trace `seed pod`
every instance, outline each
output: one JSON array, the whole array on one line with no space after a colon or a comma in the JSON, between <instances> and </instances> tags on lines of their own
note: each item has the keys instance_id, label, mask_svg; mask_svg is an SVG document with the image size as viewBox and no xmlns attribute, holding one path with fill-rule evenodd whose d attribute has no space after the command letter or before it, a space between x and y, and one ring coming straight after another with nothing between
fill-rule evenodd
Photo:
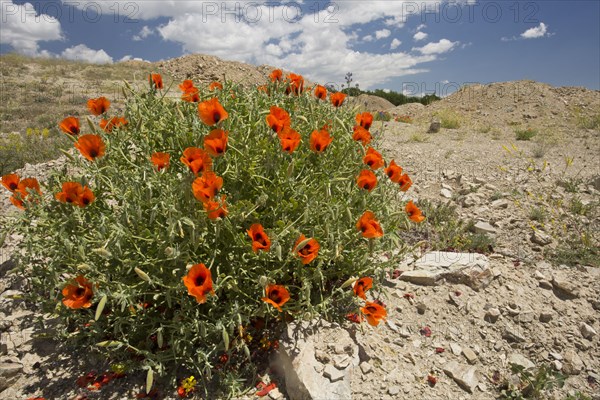
<instances>
[{"instance_id":1,"label":"seed pod","mask_svg":"<svg viewBox=\"0 0 600 400\"><path fill-rule=\"evenodd\" d=\"M157 331L157 344L159 348L162 348L164 343L163 340L162 328Z\"/></svg>"},{"instance_id":2,"label":"seed pod","mask_svg":"<svg viewBox=\"0 0 600 400\"><path fill-rule=\"evenodd\" d=\"M101 299L98 304L97 307L95 314L95 320L97 321L100 317L105 306L107 301L107 296L105 293Z\"/></svg>"},{"instance_id":3,"label":"seed pod","mask_svg":"<svg viewBox=\"0 0 600 400\"><path fill-rule=\"evenodd\" d=\"M153 383L153 369L151 368L149 368L146 379L146 393L150 393Z\"/></svg>"},{"instance_id":4,"label":"seed pod","mask_svg":"<svg viewBox=\"0 0 600 400\"><path fill-rule=\"evenodd\" d=\"M247 345L245 343L243 346L243 350L245 354L249 361L250 359L251 361L251 356L250 351Z\"/></svg>"},{"instance_id":5,"label":"seed pod","mask_svg":"<svg viewBox=\"0 0 600 400\"><path fill-rule=\"evenodd\" d=\"M275 246L275 250L277 258L280 261L282 261L282 248L278 241Z\"/></svg>"},{"instance_id":6,"label":"seed pod","mask_svg":"<svg viewBox=\"0 0 600 400\"><path fill-rule=\"evenodd\" d=\"M150 282L151 280L149 276L143 271L137 267L135 267L134 270L139 277L143 280L147 282Z\"/></svg>"},{"instance_id":7,"label":"seed pod","mask_svg":"<svg viewBox=\"0 0 600 400\"><path fill-rule=\"evenodd\" d=\"M92 253L93 251L96 255L97 254L106 259L108 259L112 258L112 253L104 248L95 248L97 249L92 249Z\"/></svg>"},{"instance_id":8,"label":"seed pod","mask_svg":"<svg viewBox=\"0 0 600 400\"><path fill-rule=\"evenodd\" d=\"M223 329L223 343L225 346L225 351L228 351L229 349L229 335L227 332L227 328L226 330L224 326Z\"/></svg>"}]
</instances>

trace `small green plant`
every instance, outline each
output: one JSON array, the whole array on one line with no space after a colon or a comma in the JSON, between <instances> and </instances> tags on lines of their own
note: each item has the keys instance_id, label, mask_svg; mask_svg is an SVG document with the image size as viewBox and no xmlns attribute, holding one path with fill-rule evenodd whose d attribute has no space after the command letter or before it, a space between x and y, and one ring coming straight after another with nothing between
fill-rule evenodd
<instances>
[{"instance_id":1,"label":"small green plant","mask_svg":"<svg viewBox=\"0 0 600 400\"><path fill-rule=\"evenodd\" d=\"M381 111L379 111L374 114L374 121L382 121L387 122L391 120L392 116L389 112Z\"/></svg>"},{"instance_id":2,"label":"small green plant","mask_svg":"<svg viewBox=\"0 0 600 400\"><path fill-rule=\"evenodd\" d=\"M492 128L490 124L487 124L479 126L479 130L478 128L479 133L485 134L489 133L492 129Z\"/></svg>"},{"instance_id":3,"label":"small green plant","mask_svg":"<svg viewBox=\"0 0 600 400\"><path fill-rule=\"evenodd\" d=\"M459 115L452 111L448 110L442 110L434 114L436 116L440 119L441 127L447 129L458 129L461 125L461 120Z\"/></svg>"},{"instance_id":4,"label":"small green plant","mask_svg":"<svg viewBox=\"0 0 600 400\"><path fill-rule=\"evenodd\" d=\"M491 201L493 201L501 199L504 197L501 191L495 191L490 198Z\"/></svg>"},{"instance_id":5,"label":"small green plant","mask_svg":"<svg viewBox=\"0 0 600 400\"><path fill-rule=\"evenodd\" d=\"M429 137L425 135L418 133L413 133L409 139L410 142L414 142L419 143L427 142L429 139Z\"/></svg>"},{"instance_id":6,"label":"small green plant","mask_svg":"<svg viewBox=\"0 0 600 400\"><path fill-rule=\"evenodd\" d=\"M554 388L563 386L566 379L566 376L556 371L548 364L544 364L537 369L533 370L528 370L519 365L511 364L511 372L518 377L518 383L513 383L507 380L500 387L501 392L500 399L521 400L527 399L538 400L542 400L546 398L546 393Z\"/></svg>"},{"instance_id":7,"label":"small green plant","mask_svg":"<svg viewBox=\"0 0 600 400\"><path fill-rule=\"evenodd\" d=\"M532 221L534 221L542 223L546 221L547 216L547 212L544 207L539 207L535 206L530 208L529 217Z\"/></svg>"},{"instance_id":8,"label":"small green plant","mask_svg":"<svg viewBox=\"0 0 600 400\"><path fill-rule=\"evenodd\" d=\"M573 111L575 116L575 120L578 127L585 129L591 129L596 130L600 129L600 113L589 115L584 114L580 107L576 107Z\"/></svg>"},{"instance_id":9,"label":"small green plant","mask_svg":"<svg viewBox=\"0 0 600 400\"><path fill-rule=\"evenodd\" d=\"M528 141L532 139L533 137L537 135L537 130L536 130L532 128L527 128L529 129L520 129L515 131L516 139L516 140L523 141Z\"/></svg>"}]
</instances>

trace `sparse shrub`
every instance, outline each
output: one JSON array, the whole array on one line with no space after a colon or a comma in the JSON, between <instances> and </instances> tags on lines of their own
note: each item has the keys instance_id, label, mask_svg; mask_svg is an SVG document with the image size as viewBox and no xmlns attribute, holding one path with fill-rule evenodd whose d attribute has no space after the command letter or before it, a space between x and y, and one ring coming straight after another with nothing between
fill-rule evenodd
<instances>
[{"instance_id":1,"label":"sparse shrub","mask_svg":"<svg viewBox=\"0 0 600 400\"><path fill-rule=\"evenodd\" d=\"M379 111L374 114L374 121L382 121L386 122L390 121L392 117L390 113L388 112L383 111Z\"/></svg>"},{"instance_id":2,"label":"sparse shrub","mask_svg":"<svg viewBox=\"0 0 600 400\"><path fill-rule=\"evenodd\" d=\"M43 197L32 194L15 228L24 235L24 251L19 262L22 273L29 277L34 291L31 299L60 320L57 336L102 353L132 369L147 369L150 385L158 376L174 381L181 367L195 374L200 388L239 375L251 381L257 374L246 361L259 362L276 342L279 322L323 316L342 319L341 309L348 307L360 314L359 303L348 285L357 277L374 276L398 260L376 265L369 256L399 241L395 233L409 221L394 199L400 189L380 168L374 171L379 180L371 192L357 187L357 176L364 169L364 148L351 137L355 116L346 108L333 109L329 102L315 102L311 93L285 96L286 84L270 84L264 92L223 83L224 88L214 92L187 86L186 95L198 95L212 102L194 103L176 101L152 89L145 92L129 91L124 118L108 134L97 127L95 117L89 127L82 124L77 146L81 153L69 159L73 176L55 170L42 188ZM272 119L264 120L274 104L290 112L289 120L271 110ZM383 161L377 152L370 151L369 166ZM76 123L69 118L67 130L73 133ZM279 129L276 121L284 121L278 136L270 127ZM205 398L217 398L213 392Z\"/></svg>"},{"instance_id":3,"label":"sparse shrub","mask_svg":"<svg viewBox=\"0 0 600 400\"><path fill-rule=\"evenodd\" d=\"M413 142L422 143L427 141L430 139L427 136L419 133L416 133L412 135L411 136L409 140L409 141Z\"/></svg>"},{"instance_id":4,"label":"sparse shrub","mask_svg":"<svg viewBox=\"0 0 600 400\"><path fill-rule=\"evenodd\" d=\"M547 392L557 387L562 387L566 381L566 376L556 371L549 365L545 364L534 370L528 370L521 366L515 364L511 364L511 372L518 376L518 384L514 384L507 380L500 387L502 399L520 400L527 399L541 400L547 398Z\"/></svg>"},{"instance_id":5,"label":"sparse shrub","mask_svg":"<svg viewBox=\"0 0 600 400\"><path fill-rule=\"evenodd\" d=\"M55 130L31 128L28 128L25 134L14 133L6 134L0 137L0 176L7 174L21 168L27 163L34 164L49 160L57 157L61 154L60 148L65 146L68 140L64 135L57 134Z\"/></svg>"},{"instance_id":6,"label":"sparse shrub","mask_svg":"<svg viewBox=\"0 0 600 400\"><path fill-rule=\"evenodd\" d=\"M527 129L519 130L515 130L516 140L523 141L528 141L532 139L533 137L537 135L537 131L535 129L529 128Z\"/></svg>"},{"instance_id":7,"label":"sparse shrub","mask_svg":"<svg viewBox=\"0 0 600 400\"><path fill-rule=\"evenodd\" d=\"M591 129L596 130L600 129L600 113L589 115L585 115L582 111L580 107L576 107L573 111L574 113L577 126L584 129Z\"/></svg>"},{"instance_id":8,"label":"sparse shrub","mask_svg":"<svg viewBox=\"0 0 600 400\"><path fill-rule=\"evenodd\" d=\"M492 129L491 125L489 124L484 124L486 125L481 125L479 128L479 132L483 134L489 133Z\"/></svg>"},{"instance_id":9,"label":"sparse shrub","mask_svg":"<svg viewBox=\"0 0 600 400\"><path fill-rule=\"evenodd\" d=\"M542 207L531 207L530 210L529 214L529 218L533 221L541 222L542 223L546 220L547 216L547 211Z\"/></svg>"},{"instance_id":10,"label":"sparse shrub","mask_svg":"<svg viewBox=\"0 0 600 400\"><path fill-rule=\"evenodd\" d=\"M443 110L436 113L435 114L440 120L442 128L449 129L458 129L461 125L460 116L452 111L448 110Z\"/></svg>"}]
</instances>

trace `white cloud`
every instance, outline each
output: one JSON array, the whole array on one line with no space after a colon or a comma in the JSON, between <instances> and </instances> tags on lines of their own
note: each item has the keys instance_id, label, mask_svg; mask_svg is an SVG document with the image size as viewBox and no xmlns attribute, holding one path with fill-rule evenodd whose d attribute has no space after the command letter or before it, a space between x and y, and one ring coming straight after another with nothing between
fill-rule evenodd
<instances>
[{"instance_id":1,"label":"white cloud","mask_svg":"<svg viewBox=\"0 0 600 400\"><path fill-rule=\"evenodd\" d=\"M547 25L546 25L542 22L540 22L539 26L532 28L529 29L522 33L521 34L520 36L525 39L530 39L543 37L547 35Z\"/></svg>"},{"instance_id":2,"label":"white cloud","mask_svg":"<svg viewBox=\"0 0 600 400\"><path fill-rule=\"evenodd\" d=\"M147 26L143 26L139 33L138 34L133 36L132 39L135 41L140 41L146 38L154 33L153 29L152 29Z\"/></svg>"},{"instance_id":3,"label":"white cloud","mask_svg":"<svg viewBox=\"0 0 600 400\"><path fill-rule=\"evenodd\" d=\"M417 32L413 35L413 39L416 41L418 41L425 40L428 36L428 34L420 31L418 32Z\"/></svg>"},{"instance_id":4,"label":"white cloud","mask_svg":"<svg viewBox=\"0 0 600 400\"><path fill-rule=\"evenodd\" d=\"M426 28L428 26L425 24L422 24L418 25L415 29L416 32L420 31Z\"/></svg>"},{"instance_id":5,"label":"white cloud","mask_svg":"<svg viewBox=\"0 0 600 400\"><path fill-rule=\"evenodd\" d=\"M85 44L80 44L66 49L61 53L61 57L66 59L87 62L96 64L100 64L113 63L113 58L108 55L104 50L95 50L88 48Z\"/></svg>"},{"instance_id":6,"label":"white cloud","mask_svg":"<svg viewBox=\"0 0 600 400\"><path fill-rule=\"evenodd\" d=\"M0 44L6 44L11 46L16 52L31 56L51 56L47 51L40 51L38 42L45 41L62 40L63 38L60 22L55 18L46 14L37 14L32 4L26 3L19 5L13 3L12 0L0 0Z\"/></svg>"},{"instance_id":7,"label":"white cloud","mask_svg":"<svg viewBox=\"0 0 600 400\"><path fill-rule=\"evenodd\" d=\"M509 37L501 37L501 41L507 42L512 41L526 39L533 39L545 37L550 37L554 35L554 33L548 32L548 26L541 21L540 24L536 27L531 28L526 30L525 32L521 33L519 37L515 36Z\"/></svg>"},{"instance_id":8,"label":"white cloud","mask_svg":"<svg viewBox=\"0 0 600 400\"><path fill-rule=\"evenodd\" d=\"M151 62L142 58L136 57L131 56L133 55L127 55L118 60L118 62L135 61L140 61L148 63L150 63Z\"/></svg>"},{"instance_id":9,"label":"white cloud","mask_svg":"<svg viewBox=\"0 0 600 400\"><path fill-rule=\"evenodd\" d=\"M387 29L383 29L375 32L375 35L376 39L380 39L389 37L391 35L391 31Z\"/></svg>"},{"instance_id":10,"label":"white cloud","mask_svg":"<svg viewBox=\"0 0 600 400\"><path fill-rule=\"evenodd\" d=\"M362 40L365 42L372 42L374 39L372 35L367 35L362 38Z\"/></svg>"},{"instance_id":11,"label":"white cloud","mask_svg":"<svg viewBox=\"0 0 600 400\"><path fill-rule=\"evenodd\" d=\"M412 48L418 51L425 55L442 54L450 51L460 43L458 42L453 42L447 39L442 39L438 42L431 42L424 46L420 48Z\"/></svg>"},{"instance_id":12,"label":"white cloud","mask_svg":"<svg viewBox=\"0 0 600 400\"><path fill-rule=\"evenodd\" d=\"M391 43L390 45L390 49L393 50L397 49L402 43L401 41L396 38L394 38Z\"/></svg>"}]
</instances>

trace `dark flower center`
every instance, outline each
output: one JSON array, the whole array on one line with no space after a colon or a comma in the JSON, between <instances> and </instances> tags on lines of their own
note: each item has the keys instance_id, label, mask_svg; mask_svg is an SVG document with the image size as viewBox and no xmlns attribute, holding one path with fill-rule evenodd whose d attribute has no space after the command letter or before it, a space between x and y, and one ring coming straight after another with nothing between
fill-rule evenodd
<instances>
[{"instance_id":1,"label":"dark flower center","mask_svg":"<svg viewBox=\"0 0 600 400\"><path fill-rule=\"evenodd\" d=\"M279 304L280 302L281 304L282 298L278 290L274 290L270 292L269 297L272 300L276 303Z\"/></svg>"},{"instance_id":2,"label":"dark flower center","mask_svg":"<svg viewBox=\"0 0 600 400\"><path fill-rule=\"evenodd\" d=\"M206 280L204 276L200 275L195 279L195 281L194 282L196 286L202 286Z\"/></svg>"},{"instance_id":3,"label":"dark flower center","mask_svg":"<svg viewBox=\"0 0 600 400\"><path fill-rule=\"evenodd\" d=\"M82 198L82 202L84 205L88 205L90 203L90 199L86 197L84 197Z\"/></svg>"},{"instance_id":4,"label":"dark flower center","mask_svg":"<svg viewBox=\"0 0 600 400\"><path fill-rule=\"evenodd\" d=\"M215 123L217 123L221 120L221 116L219 111L214 111L213 114L213 119Z\"/></svg>"},{"instance_id":5,"label":"dark flower center","mask_svg":"<svg viewBox=\"0 0 600 400\"><path fill-rule=\"evenodd\" d=\"M321 151L321 144L317 143L315 147L317 151Z\"/></svg>"},{"instance_id":6,"label":"dark flower center","mask_svg":"<svg viewBox=\"0 0 600 400\"><path fill-rule=\"evenodd\" d=\"M75 291L75 296L78 297L83 297L83 296L85 293L85 289L80 287L78 287Z\"/></svg>"},{"instance_id":7,"label":"dark flower center","mask_svg":"<svg viewBox=\"0 0 600 400\"><path fill-rule=\"evenodd\" d=\"M17 189L18 188L18 184L14 183L10 183L9 186L10 190L13 191Z\"/></svg>"},{"instance_id":8,"label":"dark flower center","mask_svg":"<svg viewBox=\"0 0 600 400\"><path fill-rule=\"evenodd\" d=\"M311 252L311 246L309 245L307 245L299 251L300 254L305 256L310 254Z\"/></svg>"},{"instance_id":9,"label":"dark flower center","mask_svg":"<svg viewBox=\"0 0 600 400\"><path fill-rule=\"evenodd\" d=\"M96 158L98 155L98 150L94 149L90 149L89 152L88 152L91 158Z\"/></svg>"}]
</instances>

